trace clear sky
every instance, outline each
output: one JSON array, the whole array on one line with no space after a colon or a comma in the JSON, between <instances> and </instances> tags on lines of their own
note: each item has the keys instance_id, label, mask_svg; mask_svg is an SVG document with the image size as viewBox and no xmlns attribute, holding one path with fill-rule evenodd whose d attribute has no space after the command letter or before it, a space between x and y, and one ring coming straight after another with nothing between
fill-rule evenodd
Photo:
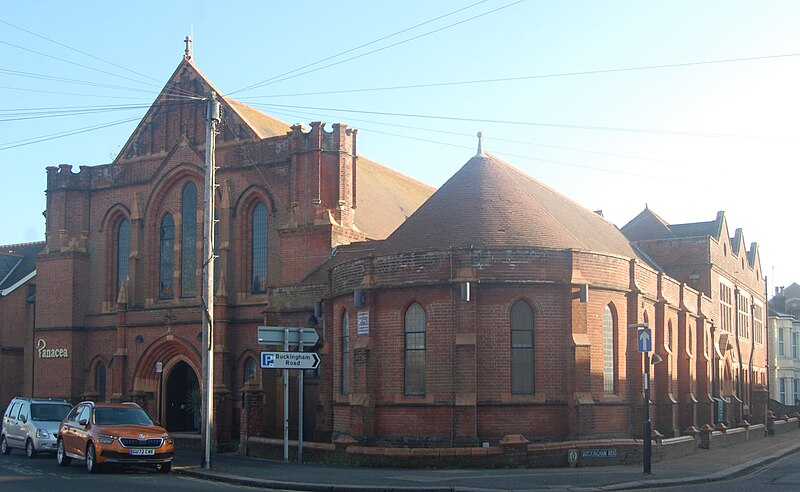
<instances>
[{"instance_id":1,"label":"clear sky","mask_svg":"<svg viewBox=\"0 0 800 492\"><path fill-rule=\"evenodd\" d=\"M0 245L44 239L45 167L67 162L75 167L110 163L182 58L185 35L192 33L194 63L224 93L290 123L342 122L359 129L359 153L434 186L440 186L476 152L478 130L484 133L484 148L592 210L602 209L606 218L621 227L647 206L670 223L709 221L724 209L731 233L741 227L747 244L757 242L770 288L800 280L796 250L800 237L796 219L800 136L800 1L550 1L484 0L303 2L174 0L126 2L7 1L0 15L0 166L4 184L0 199Z\"/></svg>"}]
</instances>

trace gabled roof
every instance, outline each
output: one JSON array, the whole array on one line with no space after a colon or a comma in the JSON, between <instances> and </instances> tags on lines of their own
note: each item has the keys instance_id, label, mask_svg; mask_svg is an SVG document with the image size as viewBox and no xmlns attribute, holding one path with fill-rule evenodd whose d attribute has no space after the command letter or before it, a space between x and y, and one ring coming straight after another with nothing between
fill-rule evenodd
<instances>
[{"instance_id":1,"label":"gabled roof","mask_svg":"<svg viewBox=\"0 0 800 492\"><path fill-rule=\"evenodd\" d=\"M782 294L785 298L800 298L800 285L794 282L783 289Z\"/></svg>"},{"instance_id":2,"label":"gabled roof","mask_svg":"<svg viewBox=\"0 0 800 492\"><path fill-rule=\"evenodd\" d=\"M184 57L179 64L168 81L135 129L115 159L114 163L124 161L132 155L139 155L132 148L140 134L146 132L146 128L155 115L163 110L180 102L192 101L196 104L205 104L204 100L212 90L217 94L223 113L234 115L234 119L243 123L244 129L238 132L239 138L245 140L266 138L285 135L291 131L291 125L245 104L223 95L195 65L191 59Z\"/></svg>"},{"instance_id":3,"label":"gabled roof","mask_svg":"<svg viewBox=\"0 0 800 492\"><path fill-rule=\"evenodd\" d=\"M25 279L34 274L36 269L35 260L36 255L45 247L45 242L28 243L0 246L0 295L7 295L21 284Z\"/></svg>"},{"instance_id":4,"label":"gabled roof","mask_svg":"<svg viewBox=\"0 0 800 492\"><path fill-rule=\"evenodd\" d=\"M647 205L644 210L621 228L621 231L629 240L634 241L645 239L659 239L672 237L672 232L668 223L654 212L652 212Z\"/></svg>"},{"instance_id":5,"label":"gabled roof","mask_svg":"<svg viewBox=\"0 0 800 492\"><path fill-rule=\"evenodd\" d=\"M641 241L672 238L705 237L712 237L720 240L726 215L723 211L718 212L714 221L677 224L670 224L647 207L644 210L619 230L631 241Z\"/></svg>"},{"instance_id":6,"label":"gabled roof","mask_svg":"<svg viewBox=\"0 0 800 492\"><path fill-rule=\"evenodd\" d=\"M435 193L404 223L378 247L385 252L407 251L456 247L512 247L584 250L622 255L631 258L638 257L624 235L612 224L596 213L583 207L496 157L481 152L470 160Z\"/></svg>"}]
</instances>

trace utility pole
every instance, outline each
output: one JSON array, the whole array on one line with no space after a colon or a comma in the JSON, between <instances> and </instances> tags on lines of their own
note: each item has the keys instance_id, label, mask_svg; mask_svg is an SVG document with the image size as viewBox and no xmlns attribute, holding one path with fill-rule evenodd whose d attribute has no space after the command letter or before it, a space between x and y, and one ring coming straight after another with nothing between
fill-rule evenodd
<instances>
[{"instance_id":1,"label":"utility pole","mask_svg":"<svg viewBox=\"0 0 800 492\"><path fill-rule=\"evenodd\" d=\"M217 133L217 125L220 120L220 105L216 98L215 92L211 91L207 100L206 130L205 179L205 186L203 262L203 289L202 302L203 306L202 357L203 387L203 402L202 407L203 427L201 433L201 439L204 445L204 453L201 466L206 469L211 469L211 453L213 437L213 413L214 409L213 390L214 386L213 377L214 345L213 325L214 307L214 272L215 254L214 247L215 175L215 137Z\"/></svg>"}]
</instances>

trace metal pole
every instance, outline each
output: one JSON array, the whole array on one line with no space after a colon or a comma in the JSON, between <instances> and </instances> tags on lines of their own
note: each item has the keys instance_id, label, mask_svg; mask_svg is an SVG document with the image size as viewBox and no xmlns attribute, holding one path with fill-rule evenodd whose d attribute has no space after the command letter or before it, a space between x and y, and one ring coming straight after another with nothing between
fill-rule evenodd
<instances>
[{"instance_id":1,"label":"metal pole","mask_svg":"<svg viewBox=\"0 0 800 492\"><path fill-rule=\"evenodd\" d=\"M158 410L157 414L158 414L159 425L163 426L164 424L162 414L162 402L163 380L163 373L159 372L158 406Z\"/></svg>"},{"instance_id":2,"label":"metal pole","mask_svg":"<svg viewBox=\"0 0 800 492\"><path fill-rule=\"evenodd\" d=\"M304 421L303 417L304 381L304 369L299 369L299 387L298 391L299 395L298 409L298 457L297 455L298 464L302 464L303 438L303 425ZM304 348L303 341L303 328L299 328L299 352L303 352Z\"/></svg>"},{"instance_id":3,"label":"metal pole","mask_svg":"<svg viewBox=\"0 0 800 492\"><path fill-rule=\"evenodd\" d=\"M650 361L649 352L644 352L644 362L645 366L644 371L644 419L643 452L643 474L651 474L651 456L652 450L651 446L652 426L649 413L650 388L649 371Z\"/></svg>"},{"instance_id":4,"label":"metal pole","mask_svg":"<svg viewBox=\"0 0 800 492\"><path fill-rule=\"evenodd\" d=\"M283 415L284 419L283 426L283 435L284 439L283 444L284 445L283 454L284 462L289 462L289 456L288 442L289 436L289 384L288 369L282 369L283 373L284 396L283 401ZM289 352L289 330L287 327L284 331L284 351Z\"/></svg>"},{"instance_id":5,"label":"metal pole","mask_svg":"<svg viewBox=\"0 0 800 492\"><path fill-rule=\"evenodd\" d=\"M204 469L211 469L211 454L213 435L213 353L214 349L213 336L214 294L214 224L215 172L215 146L216 126L220 119L220 105L216 98L215 92L211 91L208 98L206 126L205 185L203 261L203 292L202 301L203 313L202 350L203 394L202 416L204 421L201 438L204 444L204 452L201 464Z\"/></svg>"}]
</instances>

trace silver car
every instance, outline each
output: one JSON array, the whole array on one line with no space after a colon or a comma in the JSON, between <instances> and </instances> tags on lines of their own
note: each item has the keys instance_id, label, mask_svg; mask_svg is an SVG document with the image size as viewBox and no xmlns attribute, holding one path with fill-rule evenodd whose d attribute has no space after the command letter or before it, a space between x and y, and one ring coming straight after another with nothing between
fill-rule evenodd
<instances>
[{"instance_id":1,"label":"silver car","mask_svg":"<svg viewBox=\"0 0 800 492\"><path fill-rule=\"evenodd\" d=\"M18 397L14 397L3 415L2 426L0 433L0 453L9 454L13 448L24 449L27 456L33 459L39 452L55 453L57 449L57 442L56 437L61 420L69 413L72 407L66 400Z\"/></svg>"}]
</instances>

